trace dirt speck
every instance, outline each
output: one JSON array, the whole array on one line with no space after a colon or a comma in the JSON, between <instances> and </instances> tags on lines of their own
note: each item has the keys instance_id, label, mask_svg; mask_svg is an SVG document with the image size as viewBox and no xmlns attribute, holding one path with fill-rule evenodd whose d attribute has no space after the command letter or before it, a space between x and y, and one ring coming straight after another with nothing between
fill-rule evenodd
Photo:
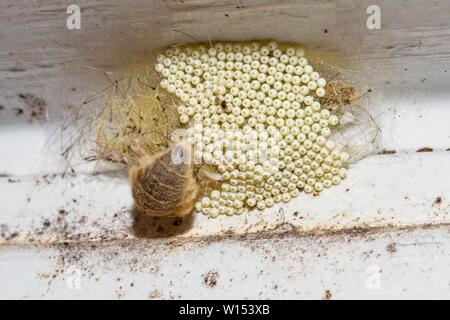
<instances>
[{"instance_id":1,"label":"dirt speck","mask_svg":"<svg viewBox=\"0 0 450 320\"><path fill-rule=\"evenodd\" d=\"M442 202L442 198L443 197L440 196L436 197L436 198L433 203L433 205L440 205Z\"/></svg>"},{"instance_id":2,"label":"dirt speck","mask_svg":"<svg viewBox=\"0 0 450 320\"><path fill-rule=\"evenodd\" d=\"M324 296L323 299L326 300L330 300L332 298L332 294L330 290L325 290Z\"/></svg>"},{"instance_id":3,"label":"dirt speck","mask_svg":"<svg viewBox=\"0 0 450 320\"><path fill-rule=\"evenodd\" d=\"M25 93L22 93L18 94L19 98L22 99L29 108L30 109L29 122L33 122L35 120L41 120L46 117L45 116L45 112L46 102L44 99L28 93L24 94ZM21 110L21 115L23 113L23 109L19 109Z\"/></svg>"},{"instance_id":4,"label":"dirt speck","mask_svg":"<svg viewBox=\"0 0 450 320\"><path fill-rule=\"evenodd\" d=\"M217 271L209 271L208 273L204 274L203 275L203 281L204 285L209 287L212 288L217 286L217 282L219 275Z\"/></svg>"},{"instance_id":5,"label":"dirt speck","mask_svg":"<svg viewBox=\"0 0 450 320\"><path fill-rule=\"evenodd\" d=\"M26 69L19 67L9 67L11 68L7 68L6 71L13 72L25 72L26 70Z\"/></svg>"},{"instance_id":6,"label":"dirt speck","mask_svg":"<svg viewBox=\"0 0 450 320\"><path fill-rule=\"evenodd\" d=\"M433 150L433 148L428 147L424 147L419 149L415 152L432 152Z\"/></svg>"},{"instance_id":7,"label":"dirt speck","mask_svg":"<svg viewBox=\"0 0 450 320\"><path fill-rule=\"evenodd\" d=\"M45 219L43 223L43 227L45 228L49 228L51 226L51 222L49 220Z\"/></svg>"},{"instance_id":8,"label":"dirt speck","mask_svg":"<svg viewBox=\"0 0 450 320\"><path fill-rule=\"evenodd\" d=\"M386 247L386 251L392 254L396 252L397 252L397 247L396 243L392 242L393 243L389 243Z\"/></svg>"},{"instance_id":9,"label":"dirt speck","mask_svg":"<svg viewBox=\"0 0 450 320\"><path fill-rule=\"evenodd\" d=\"M395 154L397 153L396 150L390 150L384 149L378 154L386 155Z\"/></svg>"},{"instance_id":10,"label":"dirt speck","mask_svg":"<svg viewBox=\"0 0 450 320\"><path fill-rule=\"evenodd\" d=\"M161 294L159 290L155 289L154 289L152 290L151 290L148 296L149 299L157 299L161 298Z\"/></svg>"}]
</instances>

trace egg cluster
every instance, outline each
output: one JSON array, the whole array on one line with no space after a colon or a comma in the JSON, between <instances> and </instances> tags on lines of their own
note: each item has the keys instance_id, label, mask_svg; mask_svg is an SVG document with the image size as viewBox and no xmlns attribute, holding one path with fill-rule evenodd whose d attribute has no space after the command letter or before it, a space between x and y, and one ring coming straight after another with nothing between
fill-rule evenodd
<instances>
[{"instance_id":1,"label":"egg cluster","mask_svg":"<svg viewBox=\"0 0 450 320\"><path fill-rule=\"evenodd\" d=\"M194 145L194 163L205 163L216 167L221 177L221 187L200 199L195 208L212 218L222 214L232 215L242 213L245 208L255 207L261 210L280 202L288 202L302 191L306 193L319 192L341 182L347 175L344 166L350 155L339 151L329 137L331 133L330 127L336 126L339 121L337 116L322 108L317 98L324 96L326 81L311 67L302 49L291 47L282 48L274 41L263 44L218 43L208 48L201 46L169 49L157 57L156 71L162 75L160 86L178 97L184 103L178 107L180 123L190 124L185 138Z\"/></svg>"}]
</instances>

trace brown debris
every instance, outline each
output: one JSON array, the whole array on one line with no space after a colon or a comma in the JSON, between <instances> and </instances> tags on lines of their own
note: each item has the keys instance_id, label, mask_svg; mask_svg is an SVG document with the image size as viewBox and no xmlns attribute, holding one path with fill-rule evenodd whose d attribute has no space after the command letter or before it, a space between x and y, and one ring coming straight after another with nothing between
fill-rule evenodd
<instances>
[{"instance_id":1,"label":"brown debris","mask_svg":"<svg viewBox=\"0 0 450 320\"><path fill-rule=\"evenodd\" d=\"M161 292L160 294L159 290L155 289L151 291L150 292L148 296L149 299L157 299L161 298Z\"/></svg>"},{"instance_id":2,"label":"brown debris","mask_svg":"<svg viewBox=\"0 0 450 320\"><path fill-rule=\"evenodd\" d=\"M36 120L43 120L45 116L45 112L46 102L43 98L37 97L34 95L29 93L25 94L22 93L17 95L21 98L29 108L30 110L29 121L30 123ZM18 109L17 114L18 115L22 114L23 110L22 109Z\"/></svg>"},{"instance_id":3,"label":"brown debris","mask_svg":"<svg viewBox=\"0 0 450 320\"><path fill-rule=\"evenodd\" d=\"M351 85L341 81L333 81L328 83L325 87L326 94L323 98L319 98L319 102L325 107L332 110L336 110L344 105L348 105L357 98L357 93L355 88Z\"/></svg>"},{"instance_id":4,"label":"brown debris","mask_svg":"<svg viewBox=\"0 0 450 320\"><path fill-rule=\"evenodd\" d=\"M390 150L384 149L380 152L378 153L384 155L396 154L398 152L394 150Z\"/></svg>"},{"instance_id":5,"label":"brown debris","mask_svg":"<svg viewBox=\"0 0 450 320\"><path fill-rule=\"evenodd\" d=\"M392 254L396 252L397 252L397 248L396 243L392 242L393 243L389 243L386 247L386 251Z\"/></svg>"},{"instance_id":6,"label":"brown debris","mask_svg":"<svg viewBox=\"0 0 450 320\"><path fill-rule=\"evenodd\" d=\"M203 283L207 286L211 288L215 287L217 286L217 282L219 275L217 271L209 271L209 272L203 275Z\"/></svg>"},{"instance_id":7,"label":"brown debris","mask_svg":"<svg viewBox=\"0 0 450 320\"><path fill-rule=\"evenodd\" d=\"M440 196L438 196L435 200L433 204L434 205L440 205L442 202L442 197Z\"/></svg>"},{"instance_id":8,"label":"brown debris","mask_svg":"<svg viewBox=\"0 0 450 320\"><path fill-rule=\"evenodd\" d=\"M424 147L419 149L415 152L421 153L419 152L433 152L433 148L428 147Z\"/></svg>"}]
</instances>

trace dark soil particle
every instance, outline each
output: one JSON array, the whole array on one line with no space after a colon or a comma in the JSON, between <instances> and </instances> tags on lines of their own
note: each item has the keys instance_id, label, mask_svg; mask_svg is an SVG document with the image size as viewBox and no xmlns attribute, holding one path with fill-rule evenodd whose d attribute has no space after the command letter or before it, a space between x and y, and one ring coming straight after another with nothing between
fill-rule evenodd
<instances>
[{"instance_id":1,"label":"dark soil particle","mask_svg":"<svg viewBox=\"0 0 450 320\"><path fill-rule=\"evenodd\" d=\"M435 205L440 205L442 202L442 197L439 196L435 199L434 204Z\"/></svg>"},{"instance_id":2,"label":"dark soil particle","mask_svg":"<svg viewBox=\"0 0 450 320\"><path fill-rule=\"evenodd\" d=\"M378 154L387 155L391 154L395 154L398 153L394 150L391 150L383 149L383 151L382 151Z\"/></svg>"},{"instance_id":3,"label":"dark soil particle","mask_svg":"<svg viewBox=\"0 0 450 320\"><path fill-rule=\"evenodd\" d=\"M324 296L323 299L326 300L330 300L332 297L331 291L329 290L325 290Z\"/></svg>"},{"instance_id":4,"label":"dark soil particle","mask_svg":"<svg viewBox=\"0 0 450 320\"><path fill-rule=\"evenodd\" d=\"M212 288L217 286L217 283L219 275L217 271L209 271L209 272L203 275L203 281L204 285L209 287Z\"/></svg>"},{"instance_id":5,"label":"dark soil particle","mask_svg":"<svg viewBox=\"0 0 450 320\"><path fill-rule=\"evenodd\" d=\"M389 243L386 247L386 251L392 254L393 253L397 252L397 248L396 243L392 242L393 243Z\"/></svg>"},{"instance_id":6,"label":"dark soil particle","mask_svg":"<svg viewBox=\"0 0 450 320\"><path fill-rule=\"evenodd\" d=\"M35 120L40 120L44 119L45 115L46 101L42 98L41 98L29 93L21 93L17 96L23 100L30 110L29 121L29 122L33 122ZM19 115L23 113L23 109L17 109L17 113L15 114Z\"/></svg>"},{"instance_id":7,"label":"dark soil particle","mask_svg":"<svg viewBox=\"0 0 450 320\"><path fill-rule=\"evenodd\" d=\"M428 147L424 147L419 149L415 152L432 152L433 150L433 148Z\"/></svg>"}]
</instances>

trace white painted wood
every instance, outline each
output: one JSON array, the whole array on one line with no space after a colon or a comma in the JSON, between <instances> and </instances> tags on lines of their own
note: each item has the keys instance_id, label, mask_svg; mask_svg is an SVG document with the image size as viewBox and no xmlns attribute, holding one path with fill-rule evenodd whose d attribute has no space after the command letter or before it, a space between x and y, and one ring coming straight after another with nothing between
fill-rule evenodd
<instances>
[{"instance_id":1,"label":"white painted wood","mask_svg":"<svg viewBox=\"0 0 450 320\"><path fill-rule=\"evenodd\" d=\"M291 202L262 211L255 211L234 217L222 216L212 220L198 213L179 226L173 226L174 219L137 218L131 213L132 201L127 180L121 176L87 175L66 176L62 179L60 175L31 177L5 178L0 179L0 188L3 199L0 218L0 225L7 226L0 242L41 242L95 240L109 240L140 237L155 237L167 235L177 235L184 238L227 234L242 234L269 231L281 232L293 229L306 232L321 230L334 230L371 227L402 226L429 224L444 224L450 222L450 152L433 152L373 156L359 162L352 167L350 176L338 186L325 190L318 196L303 194Z\"/></svg>"},{"instance_id":2,"label":"white painted wood","mask_svg":"<svg viewBox=\"0 0 450 320\"><path fill-rule=\"evenodd\" d=\"M327 297L331 299L411 299L450 299L449 279L450 257L450 240L447 226L432 229L354 234L343 234L303 237L292 235L235 240L222 238L210 241L187 241L159 240L119 241L108 243L94 243L70 247L41 246L9 246L0 249L0 282L5 290L0 290L0 298L27 299L37 298L56 299L202 299L321 299Z\"/></svg>"},{"instance_id":3,"label":"white painted wood","mask_svg":"<svg viewBox=\"0 0 450 320\"><path fill-rule=\"evenodd\" d=\"M61 121L85 101L95 100L83 109L84 114L90 114L101 102L99 93L111 84L104 72L112 72L111 79L119 78L118 68L142 68L152 62L153 50L174 43L192 42L194 38L200 40L273 38L300 43L314 55L323 56L326 61L336 66L363 93L366 88L373 89L367 107L382 129L379 150L413 151L422 146L444 150L450 148L450 133L444 119L449 118L448 97L448 85L450 77L448 72L450 44L443 40L450 32L446 13L449 9L446 1L440 1L431 6L421 1L412 1L407 6L381 0L383 29L374 31L368 30L365 25L367 4L361 3L356 5L350 1L325 2L283 1L245 1L238 5L210 1L160 2L134 1L135 5L111 4L98 0L82 7L82 30L72 31L65 29L65 6L58 1L37 1L34 7L26 1L14 1L14 8L6 6L1 12L4 22L0 67L2 94L0 102L4 109L0 114L0 124L19 126L21 133L16 133L13 140L14 130L1 131L0 148L9 150L9 154L22 154L18 157L0 157L0 173L22 175L63 171L68 165L60 155L70 144L74 136L80 135L80 129L70 128L61 133ZM41 120L47 118L46 122L34 121L33 127L28 124L30 111L18 95L26 93L45 99L47 109ZM73 160L72 165L81 169L87 166L80 161ZM19 107L25 111L20 117L15 116Z\"/></svg>"},{"instance_id":4,"label":"white painted wood","mask_svg":"<svg viewBox=\"0 0 450 320\"><path fill-rule=\"evenodd\" d=\"M384 150L395 151L399 153L414 152L424 147L439 151L445 151L450 149L450 127L447 122L450 117L450 105L446 103L450 98L447 93L442 93L435 98L404 92L402 96L389 96L384 100L377 100L371 106L370 111L380 129L378 136L378 143L372 147L368 144L365 148L369 154L375 154ZM74 168L77 172L89 174L102 168L94 163L85 161L82 159L94 154L92 144L88 147L75 144L74 149L79 151L73 152L74 157L67 161L61 154L70 144L70 140L80 134L78 128L69 128L61 135L60 126L55 125L49 126L36 124L23 127L17 126L6 126L0 129L0 145L3 150L8 150L9 156L0 157L0 173L10 175L33 175L67 171L69 167ZM349 139L337 137L336 142L345 142Z\"/></svg>"}]
</instances>

